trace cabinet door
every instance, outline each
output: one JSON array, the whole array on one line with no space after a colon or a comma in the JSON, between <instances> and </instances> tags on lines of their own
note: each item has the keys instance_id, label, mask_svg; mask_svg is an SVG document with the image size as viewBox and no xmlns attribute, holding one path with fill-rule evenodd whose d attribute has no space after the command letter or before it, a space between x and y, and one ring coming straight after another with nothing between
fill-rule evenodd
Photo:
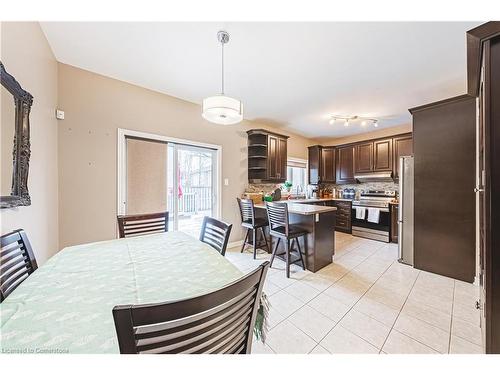
<instances>
[{"instance_id":1,"label":"cabinet door","mask_svg":"<svg viewBox=\"0 0 500 375\"><path fill-rule=\"evenodd\" d=\"M287 140L283 138L278 138L278 142L277 173L277 179L283 181L283 182L286 180L287 176Z\"/></svg>"},{"instance_id":2,"label":"cabinet door","mask_svg":"<svg viewBox=\"0 0 500 375\"><path fill-rule=\"evenodd\" d=\"M335 172L335 148L331 147L321 149L321 182L334 183L336 179Z\"/></svg>"},{"instance_id":3,"label":"cabinet door","mask_svg":"<svg viewBox=\"0 0 500 375\"><path fill-rule=\"evenodd\" d=\"M408 156L413 155L413 139L411 134L407 135L393 138L393 147L394 151L393 153L394 157L393 164L393 176L395 180L399 180L399 158L402 156Z\"/></svg>"},{"instance_id":4,"label":"cabinet door","mask_svg":"<svg viewBox=\"0 0 500 375\"><path fill-rule=\"evenodd\" d=\"M279 172L277 169L278 149L279 145L278 144L278 138L274 136L268 135L268 151L267 158L268 156L267 177L269 179L276 179Z\"/></svg>"},{"instance_id":5,"label":"cabinet door","mask_svg":"<svg viewBox=\"0 0 500 375\"><path fill-rule=\"evenodd\" d=\"M393 156L392 152L393 144L392 137L391 139L387 139L376 141L374 143L374 158L373 171L393 171Z\"/></svg>"},{"instance_id":6,"label":"cabinet door","mask_svg":"<svg viewBox=\"0 0 500 375\"><path fill-rule=\"evenodd\" d=\"M374 142L367 142L365 143L357 144L355 147L355 153L356 157L355 161L356 169L356 173L364 173L373 171L373 159L374 151L373 153Z\"/></svg>"},{"instance_id":7,"label":"cabinet door","mask_svg":"<svg viewBox=\"0 0 500 375\"><path fill-rule=\"evenodd\" d=\"M340 147L336 149L336 184L342 184L355 183L354 174L354 163L354 146L347 146L345 147Z\"/></svg>"},{"instance_id":8,"label":"cabinet door","mask_svg":"<svg viewBox=\"0 0 500 375\"><path fill-rule=\"evenodd\" d=\"M312 146L308 148L308 178L309 184L315 185L319 183L321 178L320 173L321 175L320 167L321 161L320 163L321 153L321 146Z\"/></svg>"}]
</instances>

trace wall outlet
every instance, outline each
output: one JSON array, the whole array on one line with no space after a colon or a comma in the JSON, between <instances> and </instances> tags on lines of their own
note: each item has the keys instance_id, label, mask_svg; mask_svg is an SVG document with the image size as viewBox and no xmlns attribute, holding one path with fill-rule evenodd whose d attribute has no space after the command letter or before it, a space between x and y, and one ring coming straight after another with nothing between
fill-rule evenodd
<instances>
[{"instance_id":1,"label":"wall outlet","mask_svg":"<svg viewBox=\"0 0 500 375\"><path fill-rule=\"evenodd\" d=\"M56 109L56 119L60 120L64 120L65 116L65 115L64 111Z\"/></svg>"}]
</instances>

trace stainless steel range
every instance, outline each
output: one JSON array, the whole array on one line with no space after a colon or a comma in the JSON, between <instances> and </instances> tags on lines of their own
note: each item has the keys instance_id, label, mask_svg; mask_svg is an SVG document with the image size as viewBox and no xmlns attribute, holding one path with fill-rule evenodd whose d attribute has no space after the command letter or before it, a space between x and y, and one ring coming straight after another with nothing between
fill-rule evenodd
<instances>
[{"instance_id":1,"label":"stainless steel range","mask_svg":"<svg viewBox=\"0 0 500 375\"><path fill-rule=\"evenodd\" d=\"M390 242L390 224L391 222L389 204L396 196L395 191L383 191L370 190L366 191L362 191L358 200L353 200L352 207L352 235L386 242Z\"/></svg>"}]
</instances>

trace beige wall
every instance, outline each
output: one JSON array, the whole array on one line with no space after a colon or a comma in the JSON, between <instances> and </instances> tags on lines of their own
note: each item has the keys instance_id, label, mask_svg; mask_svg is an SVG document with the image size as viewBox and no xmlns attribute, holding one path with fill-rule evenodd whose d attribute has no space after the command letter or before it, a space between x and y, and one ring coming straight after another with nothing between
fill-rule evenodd
<instances>
[{"instance_id":1,"label":"beige wall","mask_svg":"<svg viewBox=\"0 0 500 375\"><path fill-rule=\"evenodd\" d=\"M327 139L322 139L316 142L316 144L326 145L330 145L332 146L345 144L377 138L388 137L399 134L411 132L412 130L412 124L405 124L403 125L393 127L355 135L344 137L335 138Z\"/></svg>"},{"instance_id":2,"label":"beige wall","mask_svg":"<svg viewBox=\"0 0 500 375\"><path fill-rule=\"evenodd\" d=\"M34 99L30 117L31 129L31 154L28 186L32 202L31 206L1 210L1 234L15 229L22 228L26 230L31 241L38 263L41 264L58 250L58 167L57 121L54 116L54 112L57 105L57 64L45 37L38 23L14 22L16 23L1 22L1 59L7 71L15 77L23 87L33 95Z\"/></svg>"},{"instance_id":3,"label":"beige wall","mask_svg":"<svg viewBox=\"0 0 500 375\"><path fill-rule=\"evenodd\" d=\"M231 126L222 126L209 123L202 119L200 106L169 96L63 64L58 65L59 107L65 111L65 119L59 125L59 139L60 247L81 243L114 238L116 233L117 155L117 128L131 129L222 146L222 178L229 178L229 186L222 186L222 215L224 220L235 224L230 241L241 239L242 233L236 199L244 190L247 185L247 144L246 130L253 128L268 128L290 136L288 147L288 156L307 159L307 146L314 143L308 139L260 124L247 121Z\"/></svg>"}]
</instances>

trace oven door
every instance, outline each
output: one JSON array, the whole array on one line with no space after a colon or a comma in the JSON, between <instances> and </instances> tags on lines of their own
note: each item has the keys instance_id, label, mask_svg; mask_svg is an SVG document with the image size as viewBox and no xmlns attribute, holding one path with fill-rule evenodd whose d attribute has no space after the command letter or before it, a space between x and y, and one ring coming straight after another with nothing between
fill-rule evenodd
<instances>
[{"instance_id":1,"label":"oven door","mask_svg":"<svg viewBox=\"0 0 500 375\"><path fill-rule=\"evenodd\" d=\"M388 208L378 208L380 211L379 222L377 223L370 222L367 220L368 214L368 210L366 210L364 219L356 219L356 213L355 206L353 206L351 215L352 219L352 234L356 236L377 240L387 242L389 242L390 220L390 213ZM368 208L367 206L362 208Z\"/></svg>"}]
</instances>

